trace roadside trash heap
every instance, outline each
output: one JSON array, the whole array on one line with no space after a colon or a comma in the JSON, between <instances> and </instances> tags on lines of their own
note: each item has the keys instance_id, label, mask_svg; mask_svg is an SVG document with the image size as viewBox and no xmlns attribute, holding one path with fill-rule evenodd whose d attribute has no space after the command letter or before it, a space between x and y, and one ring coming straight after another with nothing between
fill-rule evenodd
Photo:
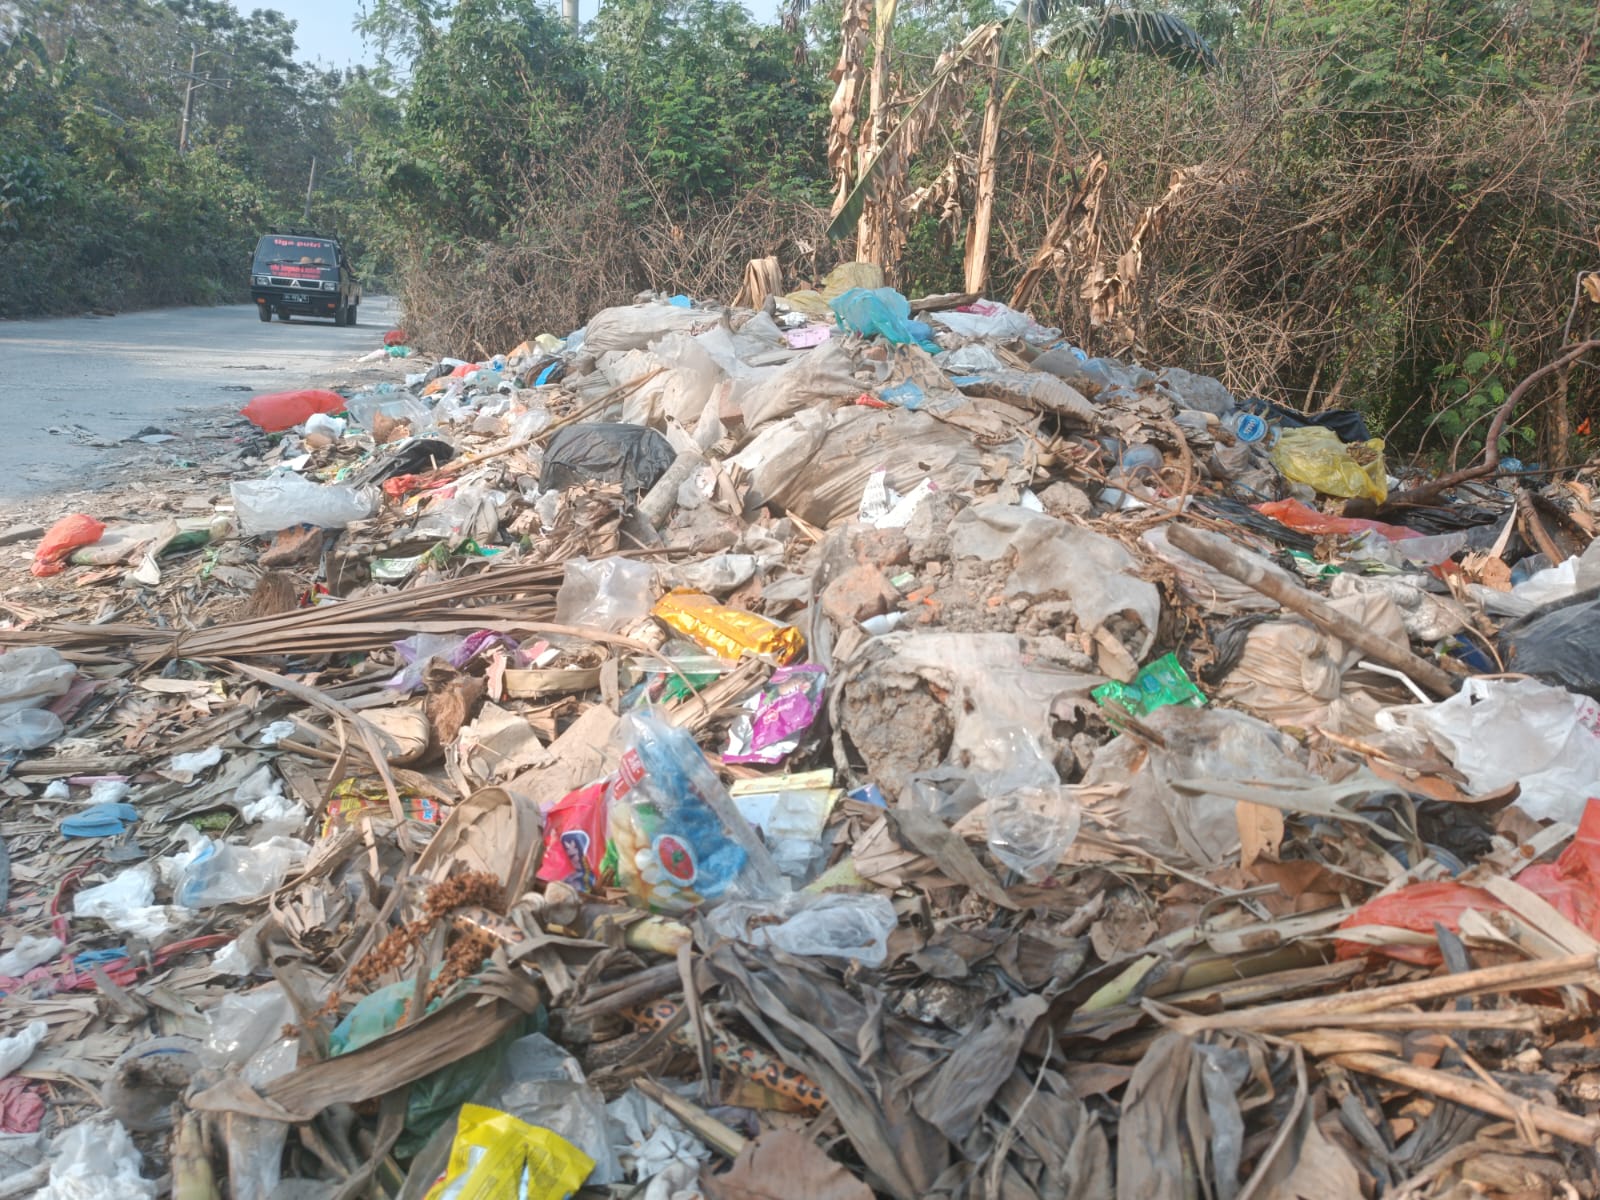
<instances>
[{"instance_id":1,"label":"roadside trash heap","mask_svg":"<svg viewBox=\"0 0 1600 1200\"><path fill-rule=\"evenodd\" d=\"M371 355L416 373L354 394L305 390L252 399L229 486L144 515L64 513L8 584L1 641L0 1197L689 1198L1596 1196L1600 1089L1592 1042L1600 976L1600 570L1592 473L1490 476L1416 503L1356 412L1297 414L1186 371L1089 356L1024 314L970 295L909 300L849 263L815 286L734 306L650 296L486 361L431 360L394 331Z\"/></svg>"}]
</instances>

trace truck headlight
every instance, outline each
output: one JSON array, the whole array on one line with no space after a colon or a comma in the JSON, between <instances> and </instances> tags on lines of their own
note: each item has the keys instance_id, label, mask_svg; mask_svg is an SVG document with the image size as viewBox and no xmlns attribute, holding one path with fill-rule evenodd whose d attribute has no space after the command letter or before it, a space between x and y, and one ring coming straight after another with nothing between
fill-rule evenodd
<instances>
[{"instance_id":1,"label":"truck headlight","mask_svg":"<svg viewBox=\"0 0 1600 1200\"><path fill-rule=\"evenodd\" d=\"M255 286L268 286L270 281L268 276L262 275L252 275L252 284Z\"/></svg>"}]
</instances>

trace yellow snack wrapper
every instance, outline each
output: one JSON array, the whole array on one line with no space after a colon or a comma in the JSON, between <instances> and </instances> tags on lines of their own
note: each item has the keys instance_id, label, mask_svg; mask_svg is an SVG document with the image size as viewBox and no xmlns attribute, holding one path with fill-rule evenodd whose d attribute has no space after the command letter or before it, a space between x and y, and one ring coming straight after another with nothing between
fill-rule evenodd
<instances>
[{"instance_id":1,"label":"yellow snack wrapper","mask_svg":"<svg viewBox=\"0 0 1600 1200\"><path fill-rule=\"evenodd\" d=\"M592 1159L552 1131L533 1126L498 1110L466 1103L461 1109L445 1177L429 1190L424 1200L516 1200L523 1194L530 1200L566 1200L585 1182L595 1165ZM520 1190L525 1173L527 1182L526 1191Z\"/></svg>"},{"instance_id":2,"label":"yellow snack wrapper","mask_svg":"<svg viewBox=\"0 0 1600 1200\"><path fill-rule=\"evenodd\" d=\"M736 661L745 654L770 657L781 666L799 659L805 651L805 638L797 628L779 624L759 615L720 605L703 593L680 589L663 596L651 611L655 618L725 660Z\"/></svg>"}]
</instances>

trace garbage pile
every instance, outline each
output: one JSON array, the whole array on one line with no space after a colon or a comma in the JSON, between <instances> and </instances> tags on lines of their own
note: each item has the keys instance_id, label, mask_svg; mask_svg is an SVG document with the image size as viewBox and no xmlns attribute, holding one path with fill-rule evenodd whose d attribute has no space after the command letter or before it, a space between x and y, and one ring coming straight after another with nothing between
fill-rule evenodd
<instances>
[{"instance_id":1,"label":"garbage pile","mask_svg":"<svg viewBox=\"0 0 1600 1200\"><path fill-rule=\"evenodd\" d=\"M1089 356L1026 315L969 295L908 300L849 263L815 287L728 305L652 296L483 361L427 360L393 330L372 353L417 369L397 386L255 397L241 472L228 490L138 522L64 513L7 588L1 659L0 1196L689 1198L1595 1196L1600 1102L1592 1045L1600 960L1600 569L1590 477L1499 475L1418 505L1356 412L1297 414L1190 373Z\"/></svg>"}]
</instances>

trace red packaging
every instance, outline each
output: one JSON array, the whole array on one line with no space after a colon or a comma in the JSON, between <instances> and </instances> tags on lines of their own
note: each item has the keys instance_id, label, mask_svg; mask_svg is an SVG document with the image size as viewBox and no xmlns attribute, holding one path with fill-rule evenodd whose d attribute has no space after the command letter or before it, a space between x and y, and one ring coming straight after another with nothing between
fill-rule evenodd
<instances>
[{"instance_id":1,"label":"red packaging","mask_svg":"<svg viewBox=\"0 0 1600 1200\"><path fill-rule=\"evenodd\" d=\"M612 875L607 837L606 792L610 780L600 780L570 793L544 811L543 855L536 875L547 882L565 882L582 891L592 891Z\"/></svg>"},{"instance_id":2,"label":"red packaging","mask_svg":"<svg viewBox=\"0 0 1600 1200\"><path fill-rule=\"evenodd\" d=\"M304 423L312 415L318 413L330 415L344 411L348 405L346 399L335 392L319 389L306 389L294 391L259 395L252 398L241 411L242 415L266 432L280 432Z\"/></svg>"},{"instance_id":3,"label":"red packaging","mask_svg":"<svg viewBox=\"0 0 1600 1200\"><path fill-rule=\"evenodd\" d=\"M1516 875L1516 883L1544 899L1564 916L1593 935L1600 937L1600 799L1589 799L1575 837L1553 864L1537 864ZM1461 883L1442 881L1414 884L1378 898L1357 909L1340 927L1382 925L1431 935L1435 921L1458 934L1461 915L1469 908L1485 912L1502 911L1507 907L1485 891ZM1423 966L1435 966L1443 960L1436 946L1396 946L1374 947L1342 941L1337 950L1342 959L1375 952Z\"/></svg>"},{"instance_id":4,"label":"red packaging","mask_svg":"<svg viewBox=\"0 0 1600 1200\"><path fill-rule=\"evenodd\" d=\"M1368 531L1373 531L1393 541L1424 536L1416 530L1377 521L1342 517L1320 512L1295 499L1286 499L1253 506L1257 511L1291 529L1314 535L1342 534L1347 535Z\"/></svg>"},{"instance_id":5,"label":"red packaging","mask_svg":"<svg viewBox=\"0 0 1600 1200\"><path fill-rule=\"evenodd\" d=\"M36 577L51 576L62 571L71 552L81 547L93 544L103 536L106 527L102 522L84 514L72 514L58 520L45 534L36 551L30 571Z\"/></svg>"}]
</instances>

